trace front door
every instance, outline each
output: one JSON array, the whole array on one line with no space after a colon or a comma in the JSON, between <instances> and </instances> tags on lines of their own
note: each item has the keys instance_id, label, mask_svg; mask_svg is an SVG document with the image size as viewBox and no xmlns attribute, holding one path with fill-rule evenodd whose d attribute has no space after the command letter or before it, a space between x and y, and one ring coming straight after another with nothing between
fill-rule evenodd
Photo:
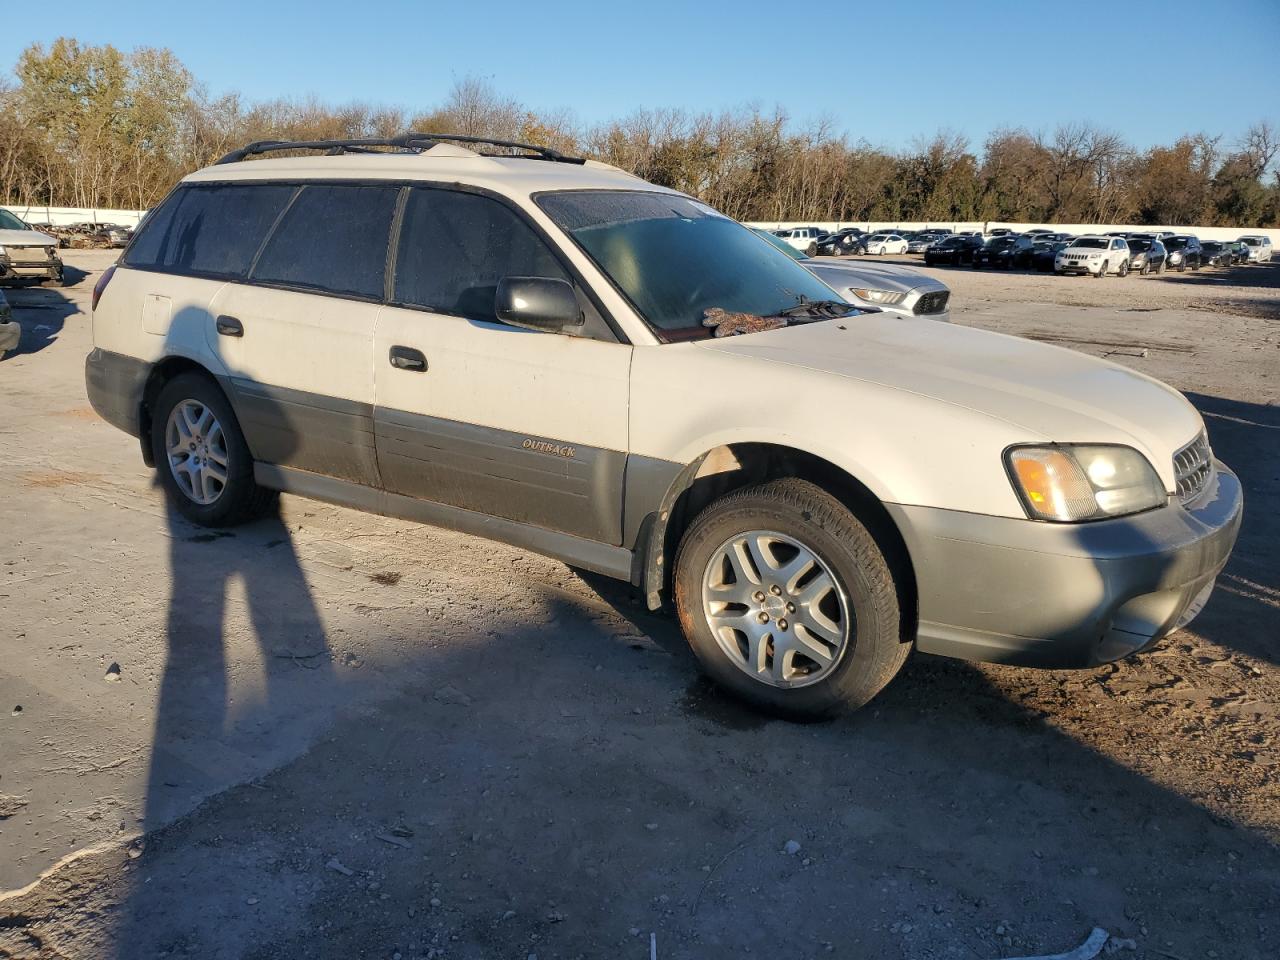
<instances>
[{"instance_id":1,"label":"front door","mask_svg":"<svg viewBox=\"0 0 1280 960\"><path fill-rule=\"evenodd\" d=\"M380 313L375 340L375 429L379 467L385 489L610 544L621 543L622 486L628 437L628 383L631 347L617 342L585 296L578 297L589 318L581 336L521 330L495 321L492 302L497 284L505 276L544 276L574 281L559 257L528 223L503 201L476 193L415 186L406 200L394 280L394 304Z\"/></svg>"}]
</instances>

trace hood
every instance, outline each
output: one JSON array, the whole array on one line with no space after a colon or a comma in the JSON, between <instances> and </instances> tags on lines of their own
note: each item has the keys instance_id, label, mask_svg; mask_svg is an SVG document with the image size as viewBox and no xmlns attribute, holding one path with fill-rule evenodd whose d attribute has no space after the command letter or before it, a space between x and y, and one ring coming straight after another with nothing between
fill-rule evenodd
<instances>
[{"instance_id":1,"label":"hood","mask_svg":"<svg viewBox=\"0 0 1280 960\"><path fill-rule=\"evenodd\" d=\"M53 237L46 234L31 230L0 229L0 247L13 246L18 247L41 246L57 246L57 240Z\"/></svg>"},{"instance_id":2,"label":"hood","mask_svg":"<svg viewBox=\"0 0 1280 960\"><path fill-rule=\"evenodd\" d=\"M917 290L936 290L949 289L943 283L909 268L883 264L861 262L853 263L846 261L833 262L811 259L802 263L819 279L838 290L853 287L866 287L902 292Z\"/></svg>"},{"instance_id":3,"label":"hood","mask_svg":"<svg viewBox=\"0 0 1280 960\"><path fill-rule=\"evenodd\" d=\"M894 315L871 314L844 320L804 324L762 333L699 342L704 348L797 366L917 394L962 407L1016 426L1029 442L1123 443L1146 452L1163 479L1172 480L1172 453L1193 439L1202 427L1201 416L1181 394L1158 381L1130 369L1071 350L1013 336Z\"/></svg>"}]
</instances>

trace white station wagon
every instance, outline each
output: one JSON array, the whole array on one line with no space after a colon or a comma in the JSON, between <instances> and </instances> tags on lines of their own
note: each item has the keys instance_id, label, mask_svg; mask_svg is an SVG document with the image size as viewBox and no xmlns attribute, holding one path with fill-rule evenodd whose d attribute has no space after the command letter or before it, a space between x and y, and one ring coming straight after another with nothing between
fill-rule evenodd
<instances>
[{"instance_id":1,"label":"white station wagon","mask_svg":"<svg viewBox=\"0 0 1280 960\"><path fill-rule=\"evenodd\" d=\"M94 291L94 348L87 360L87 393L101 416L136 437L176 508L196 523L222 527L258 516L279 490L503 540L636 585L653 608L671 605L704 669L721 684L765 708L796 716L824 715L864 704L891 680L912 650L1023 666L1086 667L1142 651L1199 612L1234 543L1242 515L1241 484L1211 453L1201 416L1176 390L1110 362L1028 340L852 306L787 255L701 202L606 166L536 146L466 140L489 156L457 145L465 138L414 134L386 140L253 144L186 178L151 214ZM327 156L250 158L305 146Z\"/></svg>"}]
</instances>

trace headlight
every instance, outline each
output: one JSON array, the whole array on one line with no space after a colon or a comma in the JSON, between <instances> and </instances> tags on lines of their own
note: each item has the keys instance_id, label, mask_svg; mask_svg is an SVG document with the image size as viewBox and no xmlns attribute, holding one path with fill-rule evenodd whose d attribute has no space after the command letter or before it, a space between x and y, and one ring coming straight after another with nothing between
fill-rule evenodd
<instances>
[{"instance_id":1,"label":"headlight","mask_svg":"<svg viewBox=\"0 0 1280 960\"><path fill-rule=\"evenodd\" d=\"M1168 255L1169 260L1173 262L1179 262L1182 258L1182 254L1176 251Z\"/></svg>"},{"instance_id":2,"label":"headlight","mask_svg":"<svg viewBox=\"0 0 1280 960\"><path fill-rule=\"evenodd\" d=\"M1030 518L1063 522L1075 522L1121 516L1165 505L1167 494L1155 470L1144 456L1133 448L1115 445L1064 445L1037 447L1015 447L1006 452L1006 462L1011 480Z\"/></svg>"},{"instance_id":3,"label":"headlight","mask_svg":"<svg viewBox=\"0 0 1280 960\"><path fill-rule=\"evenodd\" d=\"M902 303L906 299L907 293L864 288L851 288L851 292L859 298L873 303L894 305Z\"/></svg>"}]
</instances>

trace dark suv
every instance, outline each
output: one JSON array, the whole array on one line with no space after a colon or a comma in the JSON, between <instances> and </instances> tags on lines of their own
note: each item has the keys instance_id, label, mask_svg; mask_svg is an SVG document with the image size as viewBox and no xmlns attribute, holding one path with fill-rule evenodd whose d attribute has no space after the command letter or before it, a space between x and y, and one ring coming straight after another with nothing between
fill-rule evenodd
<instances>
[{"instance_id":1,"label":"dark suv","mask_svg":"<svg viewBox=\"0 0 1280 960\"><path fill-rule=\"evenodd\" d=\"M1201 244L1197 237L1190 235L1176 235L1162 239L1167 253L1167 267L1183 273L1187 267L1198 269L1202 266L1204 258Z\"/></svg>"}]
</instances>

